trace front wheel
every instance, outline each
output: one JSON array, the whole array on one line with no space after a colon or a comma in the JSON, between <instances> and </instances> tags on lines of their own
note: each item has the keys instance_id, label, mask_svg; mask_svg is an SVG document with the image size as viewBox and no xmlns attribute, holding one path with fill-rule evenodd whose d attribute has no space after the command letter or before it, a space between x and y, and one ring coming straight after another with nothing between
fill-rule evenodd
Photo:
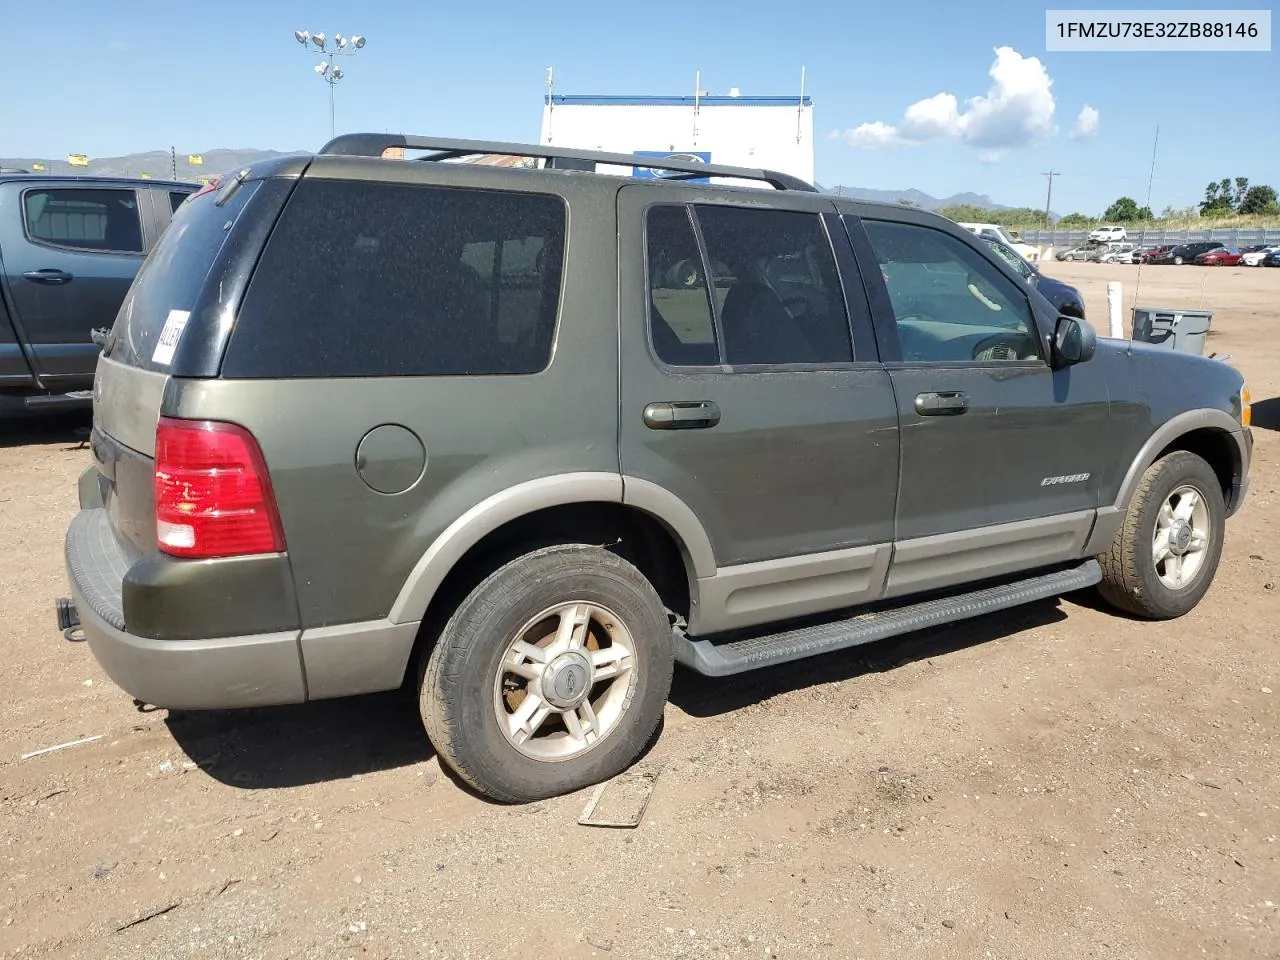
<instances>
[{"instance_id":1,"label":"front wheel","mask_svg":"<svg viewBox=\"0 0 1280 960\"><path fill-rule=\"evenodd\" d=\"M1173 259L1174 265L1182 265L1184 261L1182 257L1176 255Z\"/></svg>"},{"instance_id":2,"label":"front wheel","mask_svg":"<svg viewBox=\"0 0 1280 960\"><path fill-rule=\"evenodd\" d=\"M1187 451L1175 451L1152 464L1145 472L1109 552L1099 557L1104 576L1098 590L1111 605L1147 619L1164 620L1180 617L1195 607L1211 585L1221 554L1225 530L1225 504L1218 477L1206 461Z\"/></svg>"},{"instance_id":3,"label":"front wheel","mask_svg":"<svg viewBox=\"0 0 1280 960\"><path fill-rule=\"evenodd\" d=\"M597 546L561 545L535 551L507 563L475 588L452 615L424 668L419 687L420 710L426 731L443 761L477 790L501 802L528 802L570 792L614 776L638 759L658 727L670 688L674 661L671 630L664 606L649 581L630 563Z\"/></svg>"}]
</instances>

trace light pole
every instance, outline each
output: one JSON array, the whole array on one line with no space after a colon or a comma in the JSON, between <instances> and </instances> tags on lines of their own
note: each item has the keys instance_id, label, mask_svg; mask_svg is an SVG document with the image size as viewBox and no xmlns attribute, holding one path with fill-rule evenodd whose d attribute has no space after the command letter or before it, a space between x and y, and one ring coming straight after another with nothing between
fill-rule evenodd
<instances>
[{"instance_id":1,"label":"light pole","mask_svg":"<svg viewBox=\"0 0 1280 960\"><path fill-rule=\"evenodd\" d=\"M325 55L326 59L315 66L314 71L329 85L329 95L331 139L335 136L334 88L345 75L343 70L334 65L335 57L353 55L366 44L366 38L361 35L354 35L348 38L340 34L335 34L331 43L324 33L312 33L302 30L294 33L295 40L306 50L310 50L308 44L313 44L315 48Z\"/></svg>"}]
</instances>

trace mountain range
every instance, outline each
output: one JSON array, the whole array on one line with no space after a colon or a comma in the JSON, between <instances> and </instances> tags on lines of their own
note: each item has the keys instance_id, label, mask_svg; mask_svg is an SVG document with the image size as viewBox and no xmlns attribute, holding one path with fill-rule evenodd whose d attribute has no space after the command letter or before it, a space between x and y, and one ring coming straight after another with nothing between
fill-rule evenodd
<instances>
[{"instance_id":1,"label":"mountain range","mask_svg":"<svg viewBox=\"0 0 1280 960\"><path fill-rule=\"evenodd\" d=\"M15 168L34 172L35 165L43 163L45 172L51 174L79 174L138 177L146 175L154 179L174 179L184 180L194 181L234 169L240 166L288 152L265 150L216 148L193 154L180 152L175 155L162 150L105 158L90 157L88 166L72 166L65 158L60 160L23 157L0 157L0 168ZM966 205L995 210L1008 208L986 195L965 192L939 199L918 189L888 190L846 186L818 187L825 192L858 199L885 202L907 201L922 208L931 210L954 205ZM191 164L188 159L194 155L204 160L199 164Z\"/></svg>"},{"instance_id":2,"label":"mountain range","mask_svg":"<svg viewBox=\"0 0 1280 960\"><path fill-rule=\"evenodd\" d=\"M191 182L203 177L213 176L262 159L282 155L286 151L216 148L197 153L177 152L176 157L168 151L161 150L116 157L90 157L88 166L73 166L66 159L16 158L0 157L0 168L14 168L36 173L35 164L43 164L45 173L58 175L71 174L102 176L139 177L146 175L153 179L175 179L175 159L176 163L176 179ZM190 156L199 157L204 162L197 164L190 163Z\"/></svg>"},{"instance_id":3,"label":"mountain range","mask_svg":"<svg viewBox=\"0 0 1280 960\"><path fill-rule=\"evenodd\" d=\"M1007 205L999 204L986 195L969 192L958 193L944 198L938 198L917 189L887 190L846 186L837 186L829 188L820 188L829 193L843 195L854 199L895 203L906 201L923 209L934 210L944 207L956 205L968 205L991 210L1008 209Z\"/></svg>"}]
</instances>

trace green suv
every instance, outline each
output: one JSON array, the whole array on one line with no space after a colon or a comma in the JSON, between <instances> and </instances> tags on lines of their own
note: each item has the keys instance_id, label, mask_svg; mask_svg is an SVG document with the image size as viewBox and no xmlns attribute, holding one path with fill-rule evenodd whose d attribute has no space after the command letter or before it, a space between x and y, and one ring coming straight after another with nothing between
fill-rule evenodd
<instances>
[{"instance_id":1,"label":"green suv","mask_svg":"<svg viewBox=\"0 0 1280 960\"><path fill-rule=\"evenodd\" d=\"M617 774L635 760L658 729L676 661L702 675L721 676L815 655L1095 585L1119 609L1156 620L1186 614L1210 587L1223 545L1224 523L1244 499L1251 451L1248 394L1237 372L1222 362L1096 337L1084 320L1059 314L976 237L925 210L840 199L780 173L526 145L365 134L339 137L318 153L248 166L185 203L130 287L96 368L92 457L65 542L72 596L59 601L60 626L81 628L105 672L140 701L191 710L281 704L417 686L425 729L442 759L480 792L510 802L566 793ZM481 153L535 157L536 169L453 162ZM383 159L389 147L421 152L418 159ZM633 168L662 165L659 177L632 177Z\"/></svg>"}]
</instances>

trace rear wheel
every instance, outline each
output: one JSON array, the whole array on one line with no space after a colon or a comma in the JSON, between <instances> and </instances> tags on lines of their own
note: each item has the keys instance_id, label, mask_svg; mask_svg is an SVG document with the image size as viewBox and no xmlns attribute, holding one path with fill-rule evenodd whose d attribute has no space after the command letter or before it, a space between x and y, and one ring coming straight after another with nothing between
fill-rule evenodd
<instances>
[{"instance_id":1,"label":"rear wheel","mask_svg":"<svg viewBox=\"0 0 1280 960\"><path fill-rule=\"evenodd\" d=\"M526 802L572 791L616 775L638 758L660 723L673 673L673 647L667 612L653 587L633 565L605 550L593 546L562 545L531 552L503 566L472 591L447 623L420 680L420 709L426 731L443 761L476 789L503 802Z\"/></svg>"},{"instance_id":2,"label":"rear wheel","mask_svg":"<svg viewBox=\"0 0 1280 960\"><path fill-rule=\"evenodd\" d=\"M1098 589L1109 603L1132 614L1156 620L1174 619L1194 609L1211 584L1220 558L1225 530L1225 504L1218 478L1208 463L1195 454L1177 450L1151 465L1142 478L1110 551L1100 557L1104 578Z\"/></svg>"}]
</instances>

